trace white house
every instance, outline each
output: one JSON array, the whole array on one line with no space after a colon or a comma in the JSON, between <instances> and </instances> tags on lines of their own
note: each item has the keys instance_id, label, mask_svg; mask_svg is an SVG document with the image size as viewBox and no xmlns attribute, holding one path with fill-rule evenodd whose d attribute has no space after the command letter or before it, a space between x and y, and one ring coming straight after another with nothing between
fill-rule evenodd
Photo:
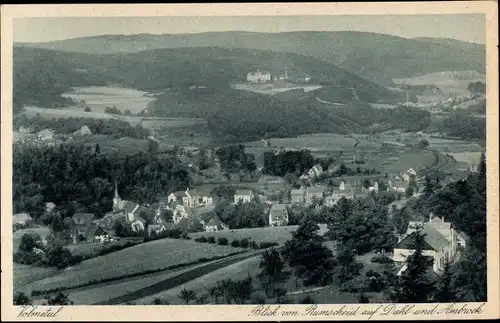
<instances>
[{"instance_id":1,"label":"white house","mask_svg":"<svg viewBox=\"0 0 500 323\"><path fill-rule=\"evenodd\" d=\"M244 203L248 203L249 202L253 199L254 195L252 191L248 189L238 189L235 191L234 198L234 204L236 204L240 202Z\"/></svg>"},{"instance_id":2,"label":"white house","mask_svg":"<svg viewBox=\"0 0 500 323\"><path fill-rule=\"evenodd\" d=\"M255 72L249 72L247 75L247 81L253 83L264 83L270 81L271 81L271 75L269 72L265 71L257 71Z\"/></svg>"},{"instance_id":3,"label":"white house","mask_svg":"<svg viewBox=\"0 0 500 323\"><path fill-rule=\"evenodd\" d=\"M194 205L193 204L192 198L188 190L184 191L178 191L174 192L169 195L168 196L167 200L169 204L174 203L179 203L186 207L190 207Z\"/></svg>"},{"instance_id":4,"label":"white house","mask_svg":"<svg viewBox=\"0 0 500 323\"><path fill-rule=\"evenodd\" d=\"M273 204L269 212L269 225L270 227L281 226L285 226L287 225L289 221L289 217L288 213L287 206L286 204Z\"/></svg>"},{"instance_id":5,"label":"white house","mask_svg":"<svg viewBox=\"0 0 500 323\"><path fill-rule=\"evenodd\" d=\"M414 250L414 243L416 235L419 231L424 234L424 246L423 255L432 258L433 262L433 269L437 274L441 273L446 262L450 262L454 260L457 254L457 248L459 245L459 239L457 234L450 222L445 222L443 217L434 217L431 212L428 222L410 222L406 233L394 248L393 259L396 262L404 263L409 255L413 254ZM400 274L405 270L403 266L399 273Z\"/></svg>"},{"instance_id":6,"label":"white house","mask_svg":"<svg viewBox=\"0 0 500 323\"><path fill-rule=\"evenodd\" d=\"M306 204L312 204L316 199L316 201L320 201L323 199L325 191L325 188L323 187L309 187L307 188L306 189Z\"/></svg>"},{"instance_id":7,"label":"white house","mask_svg":"<svg viewBox=\"0 0 500 323\"><path fill-rule=\"evenodd\" d=\"M368 190L370 191L374 191L372 192L378 193L379 189L378 180L377 182L376 180L374 185L369 187Z\"/></svg>"},{"instance_id":8,"label":"white house","mask_svg":"<svg viewBox=\"0 0 500 323\"><path fill-rule=\"evenodd\" d=\"M12 223L14 224L21 225L25 225L33 220L31 216L27 213L19 213L13 215Z\"/></svg>"},{"instance_id":9,"label":"white house","mask_svg":"<svg viewBox=\"0 0 500 323\"><path fill-rule=\"evenodd\" d=\"M322 174L323 173L323 169L321 165L319 164L315 165L308 171L309 178L310 177L316 177Z\"/></svg>"},{"instance_id":10,"label":"white house","mask_svg":"<svg viewBox=\"0 0 500 323\"><path fill-rule=\"evenodd\" d=\"M229 230L229 226L222 222L220 218L215 214L213 214L207 219L209 220L202 220L203 227L205 232L213 232Z\"/></svg>"},{"instance_id":11,"label":"white house","mask_svg":"<svg viewBox=\"0 0 500 323\"><path fill-rule=\"evenodd\" d=\"M179 204L175 206L175 207L173 210L173 220L174 224L178 224L181 220L188 217L188 214L184 206Z\"/></svg>"}]
</instances>

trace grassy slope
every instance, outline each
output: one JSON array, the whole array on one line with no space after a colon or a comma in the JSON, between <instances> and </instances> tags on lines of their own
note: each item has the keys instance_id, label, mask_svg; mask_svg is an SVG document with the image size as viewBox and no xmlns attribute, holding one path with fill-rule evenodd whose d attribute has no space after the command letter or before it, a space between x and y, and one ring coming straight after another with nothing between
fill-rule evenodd
<instances>
[{"instance_id":1,"label":"grassy slope","mask_svg":"<svg viewBox=\"0 0 500 323\"><path fill-rule=\"evenodd\" d=\"M439 71L474 69L484 73L485 67L485 46L453 40L426 38L407 39L394 36L371 33L342 31L336 32L311 32L263 33L239 32L215 32L195 34L165 35L140 35L126 36L120 35L89 37L38 44L23 44L49 49L93 53L137 52L154 48L170 48L215 46L231 48L248 48L269 50L307 55L332 63L343 69L377 82L388 83L394 78L414 76Z\"/></svg>"},{"instance_id":2,"label":"grassy slope","mask_svg":"<svg viewBox=\"0 0 500 323\"><path fill-rule=\"evenodd\" d=\"M165 268L179 264L193 262L201 258L211 258L217 256L224 256L239 250L229 246L223 246L208 244L203 244L188 240L166 239L161 239L128 248L102 256L83 261L59 275L36 282L34 289L41 290L51 289L59 287L69 287L83 284L93 280L98 280L157 269Z\"/></svg>"}]
</instances>

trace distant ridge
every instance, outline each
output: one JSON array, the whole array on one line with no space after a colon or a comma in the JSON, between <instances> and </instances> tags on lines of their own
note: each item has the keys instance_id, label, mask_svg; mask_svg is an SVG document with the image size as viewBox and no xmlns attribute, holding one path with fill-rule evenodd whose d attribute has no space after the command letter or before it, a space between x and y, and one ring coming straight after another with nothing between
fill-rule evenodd
<instances>
[{"instance_id":1,"label":"distant ridge","mask_svg":"<svg viewBox=\"0 0 500 323\"><path fill-rule=\"evenodd\" d=\"M435 72L465 70L474 70L485 74L485 45L447 39L423 38L410 39L389 35L366 32L338 31L339 32L304 31L273 33L264 33L240 31L231 32L209 32L189 34L172 34L104 35L40 43L20 43L15 46L41 48L69 52L103 54L140 52L145 50L190 47L212 47L257 49L292 53L309 56L331 63L347 71L378 83L390 84L393 78L410 77Z\"/></svg>"}]
</instances>

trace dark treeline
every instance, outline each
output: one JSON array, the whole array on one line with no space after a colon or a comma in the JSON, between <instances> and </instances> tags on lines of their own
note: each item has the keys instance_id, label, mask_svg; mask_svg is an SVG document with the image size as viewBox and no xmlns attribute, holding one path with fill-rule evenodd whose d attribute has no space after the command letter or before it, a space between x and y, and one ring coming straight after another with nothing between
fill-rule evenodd
<instances>
[{"instance_id":1,"label":"dark treeline","mask_svg":"<svg viewBox=\"0 0 500 323\"><path fill-rule=\"evenodd\" d=\"M245 149L244 145L239 145L225 146L217 149L216 154L220 161L221 167L228 172L238 172L241 170L250 172L255 171L256 167L254 159L254 155L249 154L245 153Z\"/></svg>"},{"instance_id":2,"label":"dark treeline","mask_svg":"<svg viewBox=\"0 0 500 323\"><path fill-rule=\"evenodd\" d=\"M289 173L293 174L300 175L305 171L314 166L314 158L310 152L311 151L303 150L301 151L287 151L276 154L273 152L266 152L264 156L264 167L263 171L265 174L277 176L283 176Z\"/></svg>"},{"instance_id":3,"label":"dark treeline","mask_svg":"<svg viewBox=\"0 0 500 323\"><path fill-rule=\"evenodd\" d=\"M112 119L81 118L75 117L46 119L40 116L31 117L29 118L24 115L19 115L14 118L13 123L14 129L17 130L22 126L26 128L31 126L32 132L37 132L47 128L53 129L56 134L71 134L76 131L81 129L83 125L87 126L93 134L99 134L110 135L115 138L128 137L143 139L149 135L149 130L139 125L133 127L127 122L122 120Z\"/></svg>"},{"instance_id":4,"label":"dark treeline","mask_svg":"<svg viewBox=\"0 0 500 323\"><path fill-rule=\"evenodd\" d=\"M448 136L459 137L463 139L479 139L486 140L486 119L470 116L470 114L466 112L454 112L447 118L443 119L439 127L441 131L445 132Z\"/></svg>"},{"instance_id":5,"label":"dark treeline","mask_svg":"<svg viewBox=\"0 0 500 323\"><path fill-rule=\"evenodd\" d=\"M486 84L483 83L478 81L479 82L473 82L468 85L467 90L473 93L485 94L486 92Z\"/></svg>"},{"instance_id":6,"label":"dark treeline","mask_svg":"<svg viewBox=\"0 0 500 323\"><path fill-rule=\"evenodd\" d=\"M15 145L13 149L13 194L14 212L28 212L35 218L39 217L44 212L44 203L53 202L63 217L72 216L74 212L92 212L100 216L111 209L113 193L114 181L117 181L122 198L128 199L140 203L150 203L155 202L157 196L164 195L168 192L187 188L191 180L188 172L182 164L174 157L160 157L140 152L132 157L119 158L115 155L100 154L97 148L66 144L54 147L21 146Z\"/></svg>"}]
</instances>

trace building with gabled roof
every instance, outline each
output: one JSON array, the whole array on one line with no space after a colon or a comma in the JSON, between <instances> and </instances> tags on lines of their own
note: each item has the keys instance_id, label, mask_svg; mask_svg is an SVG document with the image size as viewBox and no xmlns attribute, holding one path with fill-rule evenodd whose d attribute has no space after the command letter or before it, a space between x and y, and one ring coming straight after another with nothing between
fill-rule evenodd
<instances>
[{"instance_id":1,"label":"building with gabled roof","mask_svg":"<svg viewBox=\"0 0 500 323\"><path fill-rule=\"evenodd\" d=\"M289 221L288 207L287 204L273 204L270 209L269 214L269 226L273 227L278 226L284 226L288 225Z\"/></svg>"},{"instance_id":2,"label":"building with gabled roof","mask_svg":"<svg viewBox=\"0 0 500 323\"><path fill-rule=\"evenodd\" d=\"M234 204L236 204L240 202L243 203L249 203L253 199L254 195L252 190L248 189L237 189L234 194Z\"/></svg>"}]
</instances>

